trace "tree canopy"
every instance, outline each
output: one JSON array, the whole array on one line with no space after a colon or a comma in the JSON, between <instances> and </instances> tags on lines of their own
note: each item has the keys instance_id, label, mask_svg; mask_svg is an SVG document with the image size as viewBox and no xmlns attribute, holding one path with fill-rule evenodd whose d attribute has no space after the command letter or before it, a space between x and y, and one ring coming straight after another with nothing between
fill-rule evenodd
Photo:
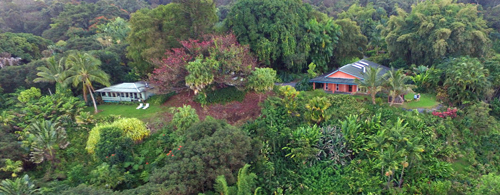
<instances>
[{"instance_id":1,"label":"tree canopy","mask_svg":"<svg viewBox=\"0 0 500 195\"><path fill-rule=\"evenodd\" d=\"M398 8L398 14L390 17L386 28L383 32L388 46L388 50L394 59L400 58L404 60L409 64L425 65L429 65L439 61L446 57L452 56L467 55L478 57L486 55L490 47L491 42L487 35L492 31L488 27L485 20L478 13L478 6L470 4L460 4L447 0L439 0L435 1L424 1L415 5L409 14L402 9Z\"/></svg>"}]
</instances>

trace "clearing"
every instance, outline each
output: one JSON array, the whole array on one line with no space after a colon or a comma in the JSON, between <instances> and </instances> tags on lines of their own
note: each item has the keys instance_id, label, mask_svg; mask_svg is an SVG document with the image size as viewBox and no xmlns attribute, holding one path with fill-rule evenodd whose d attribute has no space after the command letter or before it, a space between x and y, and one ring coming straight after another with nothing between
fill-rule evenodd
<instances>
[{"instance_id":1,"label":"clearing","mask_svg":"<svg viewBox=\"0 0 500 195\"><path fill-rule=\"evenodd\" d=\"M439 105L439 103L436 99L435 95L429 94L420 93L421 96L419 101L414 100L414 95L417 93L410 93L405 95L405 99L408 100L412 100L408 102L405 102L402 106L403 108L410 109L424 108L427 109L433 108Z\"/></svg>"}]
</instances>

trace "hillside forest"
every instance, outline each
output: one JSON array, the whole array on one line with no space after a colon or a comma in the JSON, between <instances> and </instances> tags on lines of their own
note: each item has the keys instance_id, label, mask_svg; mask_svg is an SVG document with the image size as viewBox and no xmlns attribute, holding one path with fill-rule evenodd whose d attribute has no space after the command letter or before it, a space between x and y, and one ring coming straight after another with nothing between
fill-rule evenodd
<instances>
[{"instance_id":1,"label":"hillside forest","mask_svg":"<svg viewBox=\"0 0 500 195\"><path fill-rule=\"evenodd\" d=\"M500 194L500 1L496 0L1 0L0 5L0 195L59 194L187 194L211 195L312 194L439 194L490 195ZM391 68L386 74L379 74L381 69L370 68L356 83L365 94L333 94L314 87L310 80L362 59L371 61ZM140 81L150 84L156 93L137 108L140 102L106 102L96 90L109 86ZM394 98L404 95L411 97L401 104L394 103Z\"/></svg>"}]
</instances>

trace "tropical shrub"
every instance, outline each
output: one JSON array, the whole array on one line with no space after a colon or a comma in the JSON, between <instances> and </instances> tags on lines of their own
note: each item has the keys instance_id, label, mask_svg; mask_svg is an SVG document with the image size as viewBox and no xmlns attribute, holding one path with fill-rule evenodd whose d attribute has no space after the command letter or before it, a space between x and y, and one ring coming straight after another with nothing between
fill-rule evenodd
<instances>
[{"instance_id":1,"label":"tropical shrub","mask_svg":"<svg viewBox=\"0 0 500 195\"><path fill-rule=\"evenodd\" d=\"M188 194L212 190L216 179L220 175L224 175L229 185L236 183L236 172L246 164L251 159L253 150L258 150L259 148L252 145L252 139L242 131L222 121L218 121L209 117L207 120L195 124L185 131L186 140L182 145L170 151L167 155L165 166L153 171L149 180L155 184L162 184L165 189L164 193L175 194Z\"/></svg>"},{"instance_id":2,"label":"tropical shrub","mask_svg":"<svg viewBox=\"0 0 500 195\"><path fill-rule=\"evenodd\" d=\"M206 93L206 100L208 104L216 104L218 103L223 104L228 103L234 101L238 101L240 102L244 100L245 96L245 92L241 91L234 87L225 87L227 88L223 88L214 90L208 90L204 93Z\"/></svg>"},{"instance_id":3,"label":"tropical shrub","mask_svg":"<svg viewBox=\"0 0 500 195\"><path fill-rule=\"evenodd\" d=\"M123 136L132 140L136 143L140 142L145 138L150 135L150 130L146 128L145 124L141 120L134 118L120 118L111 123L107 123L97 124L89 133L89 137L87 141L86 149L89 154L94 154L96 149L96 145L100 142L102 130L106 128L117 128L121 130Z\"/></svg>"},{"instance_id":4,"label":"tropical shrub","mask_svg":"<svg viewBox=\"0 0 500 195\"><path fill-rule=\"evenodd\" d=\"M191 106L189 105L185 105L182 107L174 108L171 110L174 114L171 123L176 127L179 132L179 134L181 134L192 125L198 122L199 122L199 118L197 114L195 109L191 108Z\"/></svg>"},{"instance_id":5,"label":"tropical shrub","mask_svg":"<svg viewBox=\"0 0 500 195\"><path fill-rule=\"evenodd\" d=\"M125 136L132 139L135 143L142 141L142 140L150 135L150 130L146 128L146 125L140 120L136 118L123 118L113 122L113 124L112 125L122 130Z\"/></svg>"},{"instance_id":6,"label":"tropical shrub","mask_svg":"<svg viewBox=\"0 0 500 195\"><path fill-rule=\"evenodd\" d=\"M167 101L173 96L176 95L176 92L172 92L165 94L161 94L155 95L151 97L147 100L150 104L157 105L161 105Z\"/></svg>"},{"instance_id":7,"label":"tropical shrub","mask_svg":"<svg viewBox=\"0 0 500 195\"><path fill-rule=\"evenodd\" d=\"M36 188L35 184L31 180L28 175L25 175L21 178L17 178L14 180L7 179L0 182L0 193L5 194L21 194L26 195L37 194L39 190L37 189Z\"/></svg>"},{"instance_id":8,"label":"tropical shrub","mask_svg":"<svg viewBox=\"0 0 500 195\"><path fill-rule=\"evenodd\" d=\"M133 143L132 139L128 137L124 137L122 130L117 127L114 126L110 127L100 128L100 138L98 142L95 147L95 153L98 158L102 161L107 162L112 165L123 162L132 160L131 153L132 155L131 148Z\"/></svg>"}]
</instances>

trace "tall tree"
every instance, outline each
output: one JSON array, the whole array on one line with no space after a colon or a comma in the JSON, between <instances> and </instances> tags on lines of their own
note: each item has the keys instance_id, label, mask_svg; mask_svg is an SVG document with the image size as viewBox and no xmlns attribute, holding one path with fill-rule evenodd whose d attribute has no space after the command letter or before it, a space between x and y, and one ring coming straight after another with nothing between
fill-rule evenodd
<instances>
[{"instance_id":1,"label":"tall tree","mask_svg":"<svg viewBox=\"0 0 500 195\"><path fill-rule=\"evenodd\" d=\"M390 106L392 106L396 98L407 93L412 91L412 85L406 83L412 79L410 77L405 75L402 71L403 70L395 70L393 69L385 74L389 75L388 76L387 83L387 87L389 91L389 95L390 95L392 99L391 98Z\"/></svg>"},{"instance_id":2,"label":"tall tree","mask_svg":"<svg viewBox=\"0 0 500 195\"><path fill-rule=\"evenodd\" d=\"M113 4L105 3L107 2L89 3L83 2L78 4L64 4L64 9L59 15L52 20L51 28L43 32L43 37L50 39L54 41L61 40L65 40L72 37L86 37L95 34L95 32L97 25L105 23L112 20L117 17L120 17L128 19L129 13Z\"/></svg>"},{"instance_id":3,"label":"tall tree","mask_svg":"<svg viewBox=\"0 0 500 195\"><path fill-rule=\"evenodd\" d=\"M130 45L127 49L127 57L133 60L131 66L136 67L140 75L144 76L148 73L152 72L154 68L153 61L161 59L168 49L180 47L179 41L190 38L197 39L203 34L207 32L217 20L216 16L212 16L211 13L215 14L215 8L210 0L196 1L187 0L176 3L171 3L167 5L161 5L151 10L144 9L132 14L130 22L131 31L127 39Z\"/></svg>"},{"instance_id":4,"label":"tall tree","mask_svg":"<svg viewBox=\"0 0 500 195\"><path fill-rule=\"evenodd\" d=\"M94 89L92 83L93 82L97 82L106 86L110 86L109 80L109 76L105 72L100 69L101 62L87 53L81 54L80 52L71 54L67 57L66 64L71 67L68 71L68 77L64 81L65 86L71 84L75 87L82 83L83 96L86 102L87 100L86 93L90 93L96 113L98 112L96 102L93 93Z\"/></svg>"},{"instance_id":5,"label":"tall tree","mask_svg":"<svg viewBox=\"0 0 500 195\"><path fill-rule=\"evenodd\" d=\"M341 35L339 38L339 43L335 48L333 57L337 63L348 61L354 58L363 58L363 52L366 48L367 44L368 44L366 36L362 34L361 30L357 23L348 18L344 19L335 20L335 24L339 25L341 28Z\"/></svg>"},{"instance_id":6,"label":"tall tree","mask_svg":"<svg viewBox=\"0 0 500 195\"><path fill-rule=\"evenodd\" d=\"M491 40L487 37L491 30L487 26L486 22L478 13L478 6L470 4L458 4L448 0L438 0L434 1L427 1L421 2L414 6L410 14L399 8L397 16L391 16L386 28L382 33L385 37L390 55L395 59L402 58L409 64L428 65L437 62L448 56L469 55L475 57L485 56L490 48Z\"/></svg>"},{"instance_id":7,"label":"tall tree","mask_svg":"<svg viewBox=\"0 0 500 195\"><path fill-rule=\"evenodd\" d=\"M376 94L382 90L383 82L384 82L384 78L380 73L382 69L378 68L371 67L362 73L364 77L363 78L365 79L361 80L357 79L355 81L359 88L362 89L366 89L367 91L370 95L372 99L372 103L376 105L375 98Z\"/></svg>"},{"instance_id":8,"label":"tall tree","mask_svg":"<svg viewBox=\"0 0 500 195\"><path fill-rule=\"evenodd\" d=\"M54 56L52 56L46 60L46 66L41 66L36 68L39 72L38 71L37 76L40 76L34 80L35 84L37 82L41 82L56 83L56 93L59 93L64 91L63 83L66 78L66 71L69 67L65 65L64 60L66 59L62 58L58 61L56 60Z\"/></svg>"},{"instance_id":9,"label":"tall tree","mask_svg":"<svg viewBox=\"0 0 500 195\"><path fill-rule=\"evenodd\" d=\"M307 65L306 58L309 53L309 41L304 39L305 29L301 27L308 21L308 14L313 10L308 4L304 4L298 0L240 0L235 3L227 17L226 25L232 29L242 44L249 44L251 48L260 60L267 65L270 65L277 69L300 70Z\"/></svg>"}]
</instances>

